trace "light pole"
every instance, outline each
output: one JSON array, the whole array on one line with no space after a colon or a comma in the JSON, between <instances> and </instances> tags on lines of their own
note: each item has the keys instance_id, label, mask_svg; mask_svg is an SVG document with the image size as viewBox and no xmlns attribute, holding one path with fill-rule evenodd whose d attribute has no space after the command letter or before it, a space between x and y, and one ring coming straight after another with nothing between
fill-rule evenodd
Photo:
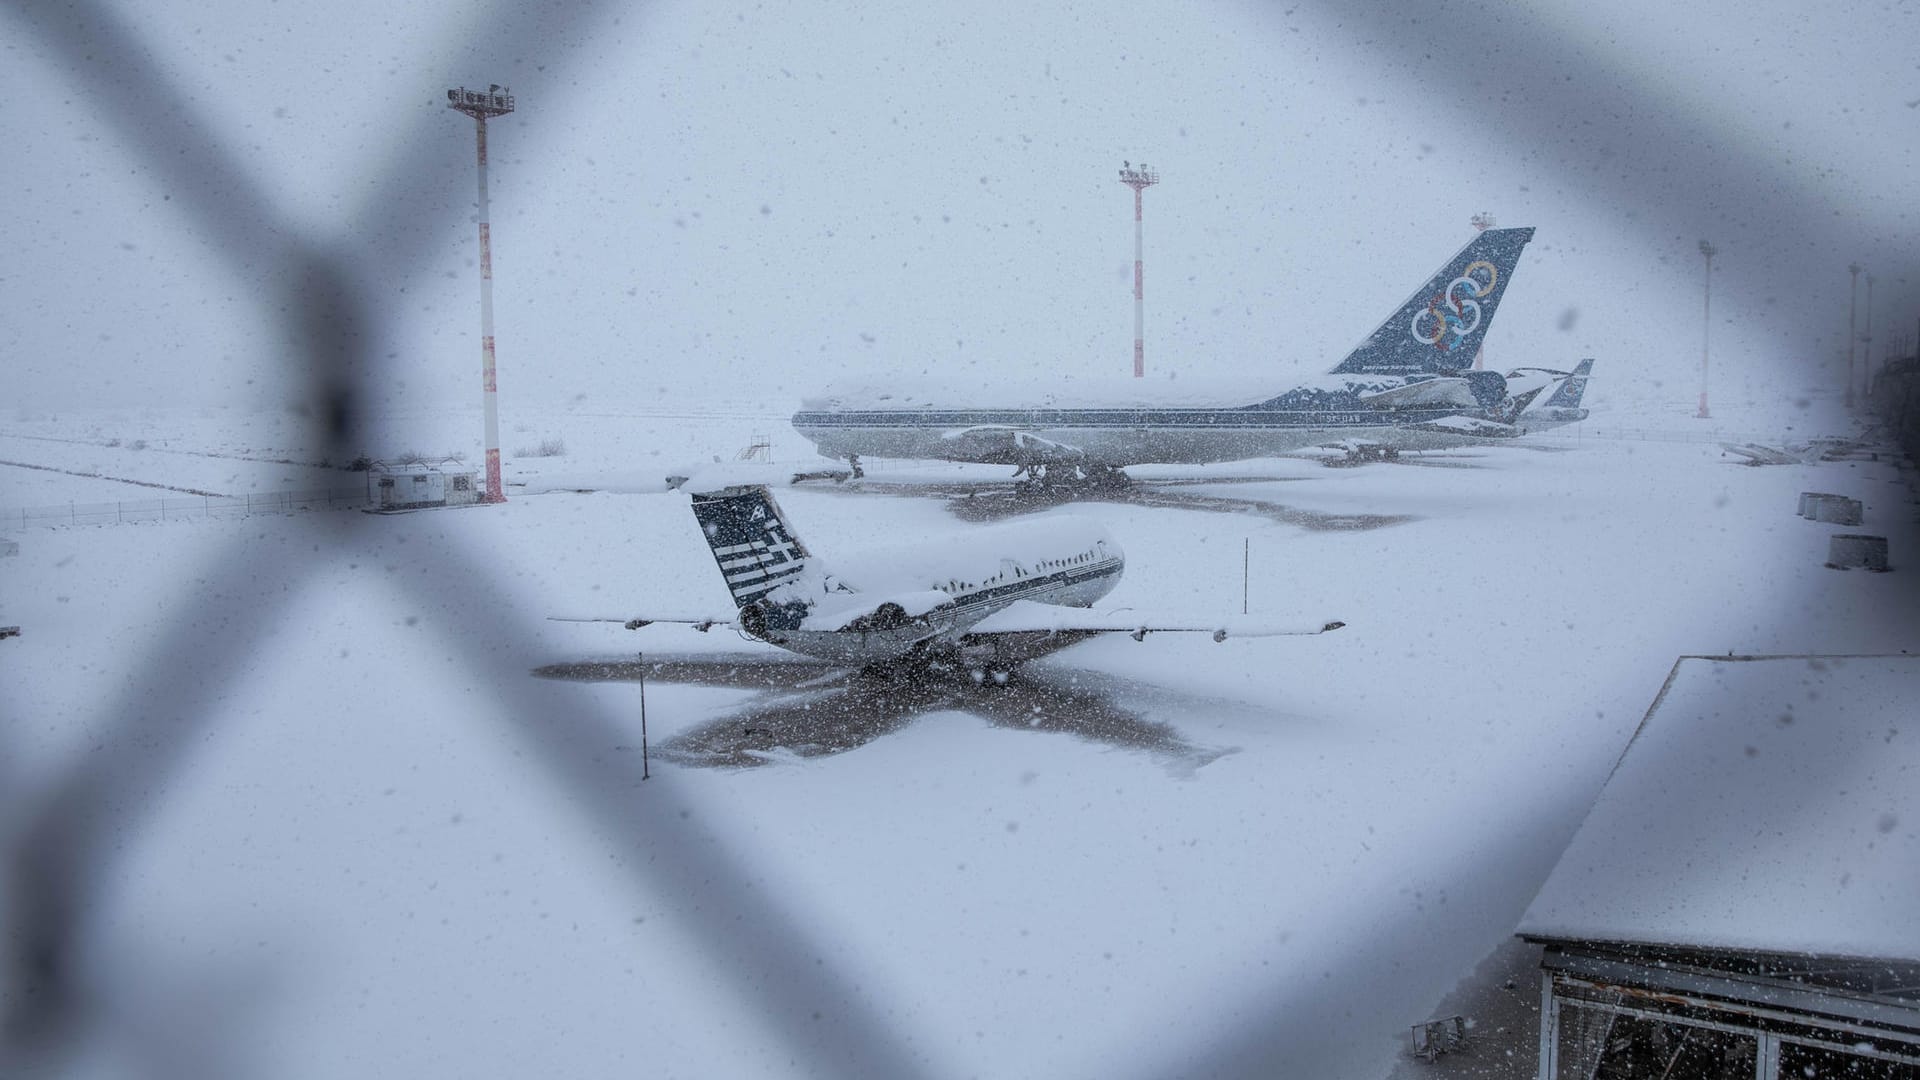
<instances>
[{"instance_id":1,"label":"light pole","mask_svg":"<svg viewBox=\"0 0 1920 1080\"><path fill-rule=\"evenodd\" d=\"M1708 403L1708 383L1710 327L1711 279L1712 260L1717 251L1706 239L1699 241L1699 249L1705 259L1705 295L1703 313L1703 345L1701 371L1701 387L1696 418L1705 419L1710 418Z\"/></svg>"},{"instance_id":2,"label":"light pole","mask_svg":"<svg viewBox=\"0 0 1920 1080\"><path fill-rule=\"evenodd\" d=\"M1854 386L1854 341L1856 333L1857 299L1858 277L1863 268L1857 262L1849 265L1850 281L1850 306L1849 319L1847 383L1843 403L1850 409L1855 405Z\"/></svg>"},{"instance_id":3,"label":"light pole","mask_svg":"<svg viewBox=\"0 0 1920 1080\"><path fill-rule=\"evenodd\" d=\"M485 431L486 503L505 502L501 476L497 415L495 349L492 313L492 280L487 179L487 119L514 111L514 98L495 84L486 93L457 88L447 90L450 108L472 117L476 120L478 175L478 228L480 245L483 397Z\"/></svg>"},{"instance_id":4,"label":"light pole","mask_svg":"<svg viewBox=\"0 0 1920 1080\"><path fill-rule=\"evenodd\" d=\"M1123 162L1120 178L1124 184L1133 189L1135 196L1135 229L1136 251L1134 283L1135 302L1133 375L1137 378L1144 375L1143 330L1143 279L1142 192L1144 188L1157 183L1160 178L1144 162L1136 169L1128 162Z\"/></svg>"}]
</instances>

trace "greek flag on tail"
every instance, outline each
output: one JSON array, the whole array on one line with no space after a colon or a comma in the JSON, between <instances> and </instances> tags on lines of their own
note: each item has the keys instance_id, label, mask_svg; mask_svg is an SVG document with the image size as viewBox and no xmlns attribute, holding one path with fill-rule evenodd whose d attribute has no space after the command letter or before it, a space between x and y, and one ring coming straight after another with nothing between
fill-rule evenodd
<instances>
[{"instance_id":1,"label":"greek flag on tail","mask_svg":"<svg viewBox=\"0 0 1920 1080\"><path fill-rule=\"evenodd\" d=\"M793 534L768 489L763 486L739 486L692 494L693 510L738 608L744 608L803 572L808 553Z\"/></svg>"},{"instance_id":2,"label":"greek flag on tail","mask_svg":"<svg viewBox=\"0 0 1920 1080\"><path fill-rule=\"evenodd\" d=\"M1333 374L1409 375L1422 373L1452 375L1469 368L1483 340L1521 254L1534 232L1533 228L1488 229L1469 243L1334 369Z\"/></svg>"}]
</instances>

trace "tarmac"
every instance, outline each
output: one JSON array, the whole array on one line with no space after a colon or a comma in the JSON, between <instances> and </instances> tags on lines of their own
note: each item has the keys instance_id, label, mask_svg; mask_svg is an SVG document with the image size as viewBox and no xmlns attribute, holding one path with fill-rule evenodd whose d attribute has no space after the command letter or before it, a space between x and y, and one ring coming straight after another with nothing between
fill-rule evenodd
<instances>
[{"instance_id":1,"label":"tarmac","mask_svg":"<svg viewBox=\"0 0 1920 1080\"><path fill-rule=\"evenodd\" d=\"M1429 1060L1413 1056L1411 1031L1401 1033L1405 1052L1384 1080L1527 1080L1537 1074L1540 1015L1540 971L1542 947L1511 936L1484 959L1437 1005L1430 1019L1463 1016L1467 1026L1465 1046Z\"/></svg>"}]
</instances>

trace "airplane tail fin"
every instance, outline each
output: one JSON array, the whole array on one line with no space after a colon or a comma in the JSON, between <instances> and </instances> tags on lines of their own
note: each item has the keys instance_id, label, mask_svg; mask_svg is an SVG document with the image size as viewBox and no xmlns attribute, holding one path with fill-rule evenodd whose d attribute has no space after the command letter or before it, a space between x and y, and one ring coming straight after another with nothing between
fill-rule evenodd
<instances>
[{"instance_id":1,"label":"airplane tail fin","mask_svg":"<svg viewBox=\"0 0 1920 1080\"><path fill-rule=\"evenodd\" d=\"M810 555L794 535L768 488L762 485L740 485L692 493L692 508L738 609L746 609L776 589L801 575Z\"/></svg>"},{"instance_id":2,"label":"airplane tail fin","mask_svg":"<svg viewBox=\"0 0 1920 1080\"><path fill-rule=\"evenodd\" d=\"M1543 403L1543 407L1552 408L1579 408L1594 362L1592 358L1581 359L1571 375L1562 381L1551 396Z\"/></svg>"},{"instance_id":3,"label":"airplane tail fin","mask_svg":"<svg viewBox=\"0 0 1920 1080\"><path fill-rule=\"evenodd\" d=\"M1471 367L1523 249L1533 236L1533 228L1487 229L1459 252L1333 370L1334 374L1406 375L1419 373L1454 374Z\"/></svg>"}]
</instances>

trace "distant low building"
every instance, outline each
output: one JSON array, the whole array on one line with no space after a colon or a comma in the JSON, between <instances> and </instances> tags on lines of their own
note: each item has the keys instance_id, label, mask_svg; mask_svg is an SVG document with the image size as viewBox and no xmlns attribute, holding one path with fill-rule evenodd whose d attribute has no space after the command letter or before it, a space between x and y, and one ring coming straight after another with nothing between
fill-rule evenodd
<instances>
[{"instance_id":1,"label":"distant low building","mask_svg":"<svg viewBox=\"0 0 1920 1080\"><path fill-rule=\"evenodd\" d=\"M474 504L480 499L475 472L453 458L438 462L374 462L368 469L369 501L374 509L391 510Z\"/></svg>"},{"instance_id":2,"label":"distant low building","mask_svg":"<svg viewBox=\"0 0 1920 1080\"><path fill-rule=\"evenodd\" d=\"M1681 658L1569 847L1518 927L1521 936L1543 945L1540 1080L1660 1077L1669 1080L1920 1080L1920 707L1920 656Z\"/></svg>"}]
</instances>

